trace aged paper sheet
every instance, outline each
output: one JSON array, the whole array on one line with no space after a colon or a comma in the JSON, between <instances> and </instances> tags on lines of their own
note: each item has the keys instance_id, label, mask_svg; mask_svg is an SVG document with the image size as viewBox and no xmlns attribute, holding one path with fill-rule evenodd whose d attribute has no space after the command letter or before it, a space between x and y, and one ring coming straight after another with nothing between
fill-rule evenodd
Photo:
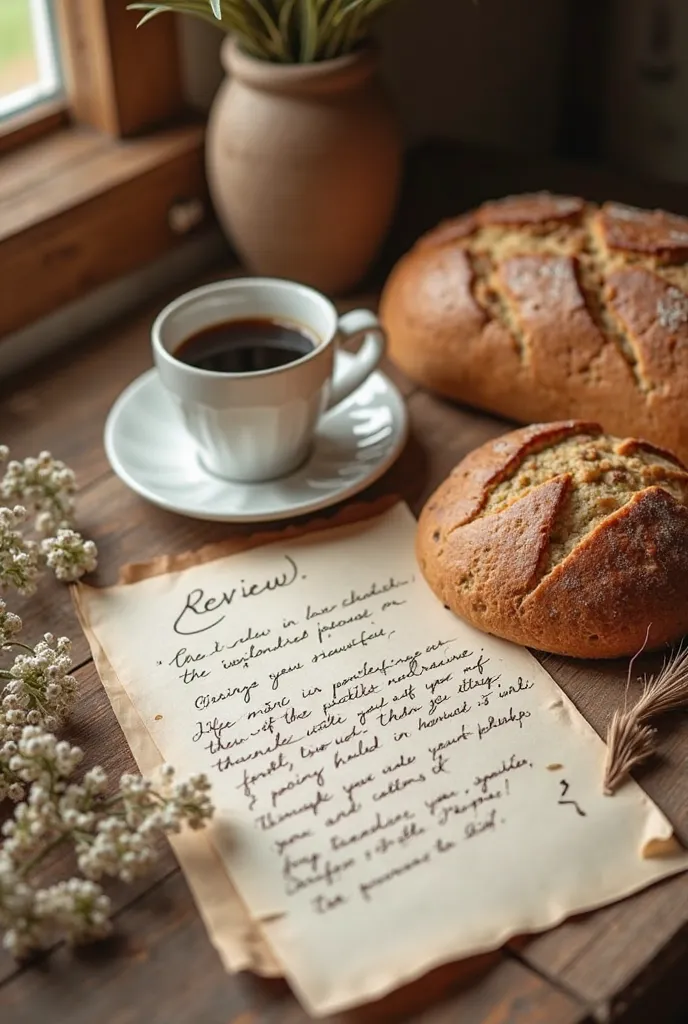
<instances>
[{"instance_id":1,"label":"aged paper sheet","mask_svg":"<svg viewBox=\"0 0 688 1024\"><path fill-rule=\"evenodd\" d=\"M107 590L79 589L81 615L113 705L142 770L151 773L165 759L185 774L202 770L211 777L217 819L204 835L184 836L174 845L212 937L227 965L286 975L310 1012L324 1015L378 996L443 962L496 948L514 934L548 928L569 915L616 900L688 866L688 857L673 844L671 825L634 782L610 799L601 794L603 743L530 653L469 628L440 605L418 573L414 557L415 520L400 504L371 521L303 535Z\"/></svg>"}]
</instances>

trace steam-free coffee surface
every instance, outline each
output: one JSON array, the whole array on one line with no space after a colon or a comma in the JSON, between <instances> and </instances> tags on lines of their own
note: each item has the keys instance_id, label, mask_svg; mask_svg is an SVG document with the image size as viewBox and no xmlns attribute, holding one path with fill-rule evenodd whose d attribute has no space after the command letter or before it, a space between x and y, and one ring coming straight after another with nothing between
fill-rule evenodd
<instances>
[{"instance_id":1,"label":"steam-free coffee surface","mask_svg":"<svg viewBox=\"0 0 688 1024\"><path fill-rule=\"evenodd\" d=\"M175 357L186 364L205 370L223 373L240 374L251 373L278 368L289 364L312 352L317 343L295 325L266 318L253 318L220 323L209 326L186 339L174 352Z\"/></svg>"}]
</instances>

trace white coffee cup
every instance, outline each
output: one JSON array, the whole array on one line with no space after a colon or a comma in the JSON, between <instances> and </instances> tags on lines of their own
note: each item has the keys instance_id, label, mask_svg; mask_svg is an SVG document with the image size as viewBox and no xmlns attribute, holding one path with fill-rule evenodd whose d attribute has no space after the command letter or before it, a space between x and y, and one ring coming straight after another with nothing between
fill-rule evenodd
<instances>
[{"instance_id":1,"label":"white coffee cup","mask_svg":"<svg viewBox=\"0 0 688 1024\"><path fill-rule=\"evenodd\" d=\"M227 480L257 482L281 477L293 471L308 458L319 417L357 390L380 363L385 347L385 335L374 313L358 309L339 317L333 304L322 294L298 283L268 278L232 279L204 286L179 297L160 313L152 328L153 357L163 384L176 401L188 431L198 446L199 458L208 471ZM275 368L247 373L224 373L194 367L174 356L184 341L214 324L254 318L273 319L302 329L316 343L312 351L290 363ZM337 357L338 341L360 334L364 340L352 363Z\"/></svg>"}]
</instances>

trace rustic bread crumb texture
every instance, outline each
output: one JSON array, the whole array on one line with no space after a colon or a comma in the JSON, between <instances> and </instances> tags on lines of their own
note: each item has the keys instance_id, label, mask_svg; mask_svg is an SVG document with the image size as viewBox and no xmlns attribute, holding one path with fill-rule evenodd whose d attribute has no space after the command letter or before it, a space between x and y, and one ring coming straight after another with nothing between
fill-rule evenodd
<instances>
[{"instance_id":1,"label":"rustic bread crumb texture","mask_svg":"<svg viewBox=\"0 0 688 1024\"><path fill-rule=\"evenodd\" d=\"M577 198L539 193L493 201L430 232L396 265L382 297L381 311L390 337L390 354L407 374L433 390L525 423L571 417L598 419L610 433L643 435L688 459L688 218L609 202L600 207Z\"/></svg>"},{"instance_id":2,"label":"rustic bread crumb texture","mask_svg":"<svg viewBox=\"0 0 688 1024\"><path fill-rule=\"evenodd\" d=\"M591 437L583 435L565 440L525 457L513 474L495 487L481 512L482 516L498 513L536 487L555 477L566 476L569 485L564 503L549 541L547 571L562 561L593 528L629 501L634 495L653 485L661 486L683 504L688 505L688 475L677 468L676 464L649 451L639 450L631 456L621 454L619 449L624 443L610 436Z\"/></svg>"},{"instance_id":3,"label":"rustic bread crumb texture","mask_svg":"<svg viewBox=\"0 0 688 1024\"><path fill-rule=\"evenodd\" d=\"M428 502L419 521L417 552L426 579L444 603L480 628L523 644L577 657L611 657L634 654L642 645L649 627L651 647L677 639L688 631L688 473L676 457L645 442L609 436L596 424L570 422L538 425L516 431L473 452L454 471Z\"/></svg>"}]
</instances>

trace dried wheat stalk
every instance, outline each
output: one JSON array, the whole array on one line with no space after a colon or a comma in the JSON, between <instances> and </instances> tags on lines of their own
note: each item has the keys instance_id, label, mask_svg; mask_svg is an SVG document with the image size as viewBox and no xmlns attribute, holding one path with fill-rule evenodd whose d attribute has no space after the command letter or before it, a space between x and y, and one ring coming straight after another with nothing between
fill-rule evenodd
<instances>
[{"instance_id":1,"label":"dried wheat stalk","mask_svg":"<svg viewBox=\"0 0 688 1024\"><path fill-rule=\"evenodd\" d=\"M641 725L628 712L616 710L608 727L607 740L608 746L603 787L604 794L610 796L628 776L631 770L651 757L656 751L656 730L648 726Z\"/></svg>"},{"instance_id":2,"label":"dried wheat stalk","mask_svg":"<svg viewBox=\"0 0 688 1024\"><path fill-rule=\"evenodd\" d=\"M615 712L607 732L607 743L608 747L603 784L605 795L611 795L628 776L631 770L645 761L656 751L656 731L646 723L667 712L688 707L688 648L681 644L664 663L657 675L644 676L641 696L632 708L627 708L627 700L623 709ZM627 694L634 662L644 648L645 644L629 664Z\"/></svg>"},{"instance_id":3,"label":"dried wheat stalk","mask_svg":"<svg viewBox=\"0 0 688 1024\"><path fill-rule=\"evenodd\" d=\"M681 645L665 662L657 676L644 677L642 694L634 709L639 721L645 722L664 713L688 707L688 646Z\"/></svg>"}]
</instances>

